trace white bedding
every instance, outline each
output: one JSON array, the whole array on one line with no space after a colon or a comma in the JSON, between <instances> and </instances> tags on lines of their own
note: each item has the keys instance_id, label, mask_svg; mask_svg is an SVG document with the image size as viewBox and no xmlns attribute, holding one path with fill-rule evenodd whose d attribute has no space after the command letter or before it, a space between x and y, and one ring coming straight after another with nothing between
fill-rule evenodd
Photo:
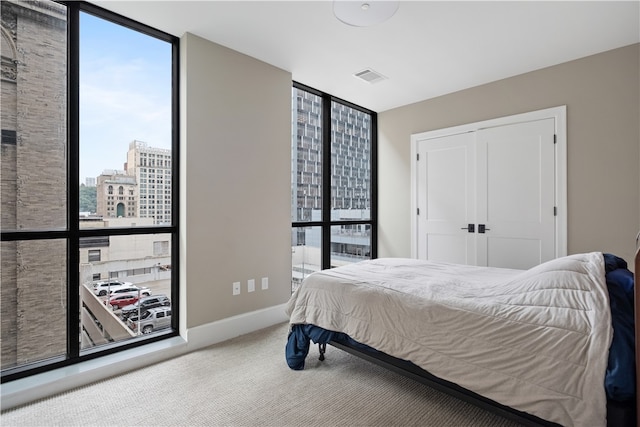
<instances>
[{"instance_id":1,"label":"white bedding","mask_svg":"<svg viewBox=\"0 0 640 427\"><path fill-rule=\"evenodd\" d=\"M508 406L566 426L606 426L606 400L604 381L612 329L602 253L587 253L556 259L526 271L468 266L408 259L375 259L312 274L292 296L287 309L291 324L313 324L332 331L344 332L354 339L395 357L410 361L433 374Z\"/></svg>"}]
</instances>

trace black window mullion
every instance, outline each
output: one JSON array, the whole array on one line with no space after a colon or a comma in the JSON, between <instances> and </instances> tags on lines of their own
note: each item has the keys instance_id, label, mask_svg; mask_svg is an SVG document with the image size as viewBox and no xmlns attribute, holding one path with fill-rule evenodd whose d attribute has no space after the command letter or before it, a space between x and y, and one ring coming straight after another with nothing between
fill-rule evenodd
<instances>
[{"instance_id":1,"label":"black window mullion","mask_svg":"<svg viewBox=\"0 0 640 427\"><path fill-rule=\"evenodd\" d=\"M332 99L330 95L322 94L322 169L323 173L322 178L322 236L321 243L322 269L326 269L330 268L331 260L331 208L332 204L331 197L332 173L332 152L331 141L332 143L331 133L332 116L331 109Z\"/></svg>"},{"instance_id":2,"label":"black window mullion","mask_svg":"<svg viewBox=\"0 0 640 427\"><path fill-rule=\"evenodd\" d=\"M79 276L79 185L79 68L80 18L78 5L70 2L67 6L67 110L67 201L67 225L69 232L67 240L67 352L69 359L78 359L80 352L80 321L78 317L80 312Z\"/></svg>"},{"instance_id":3,"label":"black window mullion","mask_svg":"<svg viewBox=\"0 0 640 427\"><path fill-rule=\"evenodd\" d=\"M172 193L171 228L171 257L172 261L171 282L172 316L172 327L174 331L178 331L180 314L179 308L180 304L179 296L180 292L179 279L180 275L179 264L179 249L180 245L178 229L180 221L180 194L179 190L180 186L179 174L180 154L179 144L180 128L179 124L180 120L179 106L180 58L179 45L175 40L172 44L172 107L173 111L172 118L172 162L171 166L172 176L172 185L171 189Z\"/></svg>"},{"instance_id":4,"label":"black window mullion","mask_svg":"<svg viewBox=\"0 0 640 427\"><path fill-rule=\"evenodd\" d=\"M377 258L377 239L378 198L378 174L377 170L378 162L377 163L378 158L377 117L377 113L370 113L371 119L371 196L370 216L371 232L371 240L370 244L371 250L371 259Z\"/></svg>"}]
</instances>

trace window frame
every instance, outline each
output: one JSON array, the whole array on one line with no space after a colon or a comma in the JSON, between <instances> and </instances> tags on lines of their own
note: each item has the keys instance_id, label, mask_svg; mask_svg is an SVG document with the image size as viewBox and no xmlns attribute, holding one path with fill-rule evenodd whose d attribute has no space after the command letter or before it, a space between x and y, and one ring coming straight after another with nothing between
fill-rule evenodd
<instances>
[{"instance_id":1,"label":"window frame","mask_svg":"<svg viewBox=\"0 0 640 427\"><path fill-rule=\"evenodd\" d=\"M171 255L172 259L171 288L172 311L178 314L179 306L179 178L179 38L86 2L51 0L65 6L67 11L67 109L66 113L67 129L66 189L68 194L67 207L66 229L20 230L0 231L1 242L64 239L67 245L67 263L66 354L2 370L0 384L104 356L128 349L145 345L179 335L179 315L172 316L171 327L165 333L117 342L91 349L81 350L79 337L80 287L80 241L84 238L101 238L113 236L156 234L171 235ZM79 105L80 99L79 85L80 50L80 12L86 13L171 44L172 99L171 136L172 208L170 225L80 229L79 205L80 181L79 131L80 117Z\"/></svg>"},{"instance_id":2,"label":"window frame","mask_svg":"<svg viewBox=\"0 0 640 427\"><path fill-rule=\"evenodd\" d=\"M377 167L377 143L378 139L377 122L377 113L373 111L323 92L293 80L292 88L302 90L314 94L322 99L322 211L320 221L292 221L292 228L321 227L321 270L331 268L331 226L360 225L366 224L371 226L371 248L370 259L377 259L377 234L378 212L377 206L378 192ZM370 216L369 220L331 220L331 195L332 177L331 172L332 160L332 140L331 136L332 102L338 103L370 115L371 119L371 196Z\"/></svg>"}]
</instances>

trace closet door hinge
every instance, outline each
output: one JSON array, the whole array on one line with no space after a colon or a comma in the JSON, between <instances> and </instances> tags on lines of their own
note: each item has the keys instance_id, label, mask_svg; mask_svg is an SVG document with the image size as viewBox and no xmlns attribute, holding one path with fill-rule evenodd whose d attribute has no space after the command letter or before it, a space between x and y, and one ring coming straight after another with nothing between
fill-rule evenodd
<instances>
[{"instance_id":1,"label":"closet door hinge","mask_svg":"<svg viewBox=\"0 0 640 427\"><path fill-rule=\"evenodd\" d=\"M417 208L417 215L421 214L420 213L419 208Z\"/></svg>"},{"instance_id":2,"label":"closet door hinge","mask_svg":"<svg viewBox=\"0 0 640 427\"><path fill-rule=\"evenodd\" d=\"M556 144L557 144L557 136L558 135L554 134L553 139L553 143Z\"/></svg>"},{"instance_id":3,"label":"closet door hinge","mask_svg":"<svg viewBox=\"0 0 640 427\"><path fill-rule=\"evenodd\" d=\"M557 208L555 205L554 208L553 212L554 216L557 216Z\"/></svg>"},{"instance_id":4,"label":"closet door hinge","mask_svg":"<svg viewBox=\"0 0 640 427\"><path fill-rule=\"evenodd\" d=\"M416 161L419 161L419 153L417 153L416 157Z\"/></svg>"}]
</instances>

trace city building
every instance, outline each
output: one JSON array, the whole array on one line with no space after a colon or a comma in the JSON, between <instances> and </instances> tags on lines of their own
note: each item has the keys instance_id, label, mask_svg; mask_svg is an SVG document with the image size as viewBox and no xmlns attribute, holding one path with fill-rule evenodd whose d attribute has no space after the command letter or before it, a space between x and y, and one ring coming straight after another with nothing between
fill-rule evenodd
<instances>
[{"instance_id":1,"label":"city building","mask_svg":"<svg viewBox=\"0 0 640 427\"><path fill-rule=\"evenodd\" d=\"M169 237L163 234L144 234L140 235L86 237L81 239L80 248L80 282L84 284L97 280L114 279L119 279L136 284L170 278L168 273L171 269L171 243ZM84 229L89 228L101 228L135 226L148 226L153 225L153 219L127 218L103 218L97 217L80 218L80 227Z\"/></svg>"},{"instance_id":2,"label":"city building","mask_svg":"<svg viewBox=\"0 0 640 427\"><path fill-rule=\"evenodd\" d=\"M107 218L126 218L137 217L138 210L137 209L138 202L137 191L137 185L135 177L128 175L123 171L111 170L105 170L101 175L97 177L96 196L96 211L97 215Z\"/></svg>"},{"instance_id":3,"label":"city building","mask_svg":"<svg viewBox=\"0 0 640 427\"><path fill-rule=\"evenodd\" d=\"M52 2L2 2L2 27L1 120L2 128L1 151L1 231L63 229L67 227L66 121L63 117L67 107L66 26L66 8ZM33 363L35 354L40 360L66 353L67 346L67 320L66 311L59 309L67 304L67 247L64 239L2 241L1 296L1 357L3 369Z\"/></svg>"},{"instance_id":4,"label":"city building","mask_svg":"<svg viewBox=\"0 0 640 427\"><path fill-rule=\"evenodd\" d=\"M348 221L367 220L371 218L371 148L371 115L336 102L331 103L331 170L322 167L324 162L322 150L322 98L310 92L297 89L292 104L292 197L291 216L293 221L317 222L322 220L322 199L323 173L330 172L331 192L331 221ZM371 228L369 224L344 224L331 227L330 239L331 267L369 258L371 253ZM292 289L296 288L306 275L321 269L321 238L322 231L320 227L296 227L292 233Z\"/></svg>"},{"instance_id":5,"label":"city building","mask_svg":"<svg viewBox=\"0 0 640 427\"><path fill-rule=\"evenodd\" d=\"M105 170L97 179L97 215L107 218L153 218L153 225L167 224L171 223L171 163L172 157L170 149L151 147L145 142L135 140L130 143L124 170Z\"/></svg>"},{"instance_id":6,"label":"city building","mask_svg":"<svg viewBox=\"0 0 640 427\"><path fill-rule=\"evenodd\" d=\"M170 149L156 148L150 146L145 142L135 140L130 143L127 155L126 174L134 178L138 188L138 202L135 208L135 216L142 218L154 218L155 225L171 223L171 175L172 171L171 167L172 157Z\"/></svg>"}]
</instances>

